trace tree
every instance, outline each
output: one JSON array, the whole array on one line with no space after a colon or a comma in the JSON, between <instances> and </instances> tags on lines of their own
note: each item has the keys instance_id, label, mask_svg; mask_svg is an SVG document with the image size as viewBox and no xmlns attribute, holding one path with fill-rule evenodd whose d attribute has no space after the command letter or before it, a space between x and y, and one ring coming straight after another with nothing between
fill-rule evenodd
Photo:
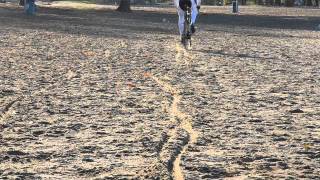
<instances>
[{"instance_id":1,"label":"tree","mask_svg":"<svg viewBox=\"0 0 320 180\"><path fill-rule=\"evenodd\" d=\"M286 0L285 2L285 6L288 7L293 7L294 5L294 0Z\"/></svg>"},{"instance_id":2,"label":"tree","mask_svg":"<svg viewBox=\"0 0 320 180\"><path fill-rule=\"evenodd\" d=\"M307 6L311 6L312 2L311 0L305 0L305 5Z\"/></svg>"},{"instance_id":3,"label":"tree","mask_svg":"<svg viewBox=\"0 0 320 180\"><path fill-rule=\"evenodd\" d=\"M118 6L117 11L124 12L131 12L130 4L130 0L121 0L120 3L119 8Z\"/></svg>"}]
</instances>

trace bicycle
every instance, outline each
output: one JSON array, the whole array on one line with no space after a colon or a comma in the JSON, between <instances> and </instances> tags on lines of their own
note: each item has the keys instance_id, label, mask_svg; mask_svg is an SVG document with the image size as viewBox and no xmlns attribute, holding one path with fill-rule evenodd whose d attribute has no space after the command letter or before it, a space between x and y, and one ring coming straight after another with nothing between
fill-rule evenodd
<instances>
[{"instance_id":1,"label":"bicycle","mask_svg":"<svg viewBox=\"0 0 320 180\"><path fill-rule=\"evenodd\" d=\"M191 29L191 7L188 6L186 7L185 16L184 28L183 35L183 44L186 49L191 49L192 42L191 38L192 34Z\"/></svg>"}]
</instances>

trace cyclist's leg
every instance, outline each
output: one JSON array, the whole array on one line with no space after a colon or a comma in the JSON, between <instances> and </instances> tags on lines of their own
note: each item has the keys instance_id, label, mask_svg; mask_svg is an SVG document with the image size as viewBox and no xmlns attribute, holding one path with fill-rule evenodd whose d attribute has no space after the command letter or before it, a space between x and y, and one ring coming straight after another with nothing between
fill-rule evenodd
<instances>
[{"instance_id":1,"label":"cyclist's leg","mask_svg":"<svg viewBox=\"0 0 320 180\"><path fill-rule=\"evenodd\" d=\"M190 1L192 2L191 11L191 23L194 24L195 24L198 13L197 5L194 0Z\"/></svg>"},{"instance_id":2,"label":"cyclist's leg","mask_svg":"<svg viewBox=\"0 0 320 180\"><path fill-rule=\"evenodd\" d=\"M184 28L185 16L184 18L185 13L180 7L176 10L178 11L179 19L178 24L180 36L184 35L183 34Z\"/></svg>"}]
</instances>

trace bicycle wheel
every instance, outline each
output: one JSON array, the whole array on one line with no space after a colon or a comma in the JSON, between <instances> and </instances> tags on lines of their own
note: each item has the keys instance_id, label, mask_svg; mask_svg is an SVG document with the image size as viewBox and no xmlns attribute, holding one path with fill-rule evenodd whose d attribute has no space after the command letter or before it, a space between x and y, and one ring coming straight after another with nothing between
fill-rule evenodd
<instances>
[{"instance_id":1,"label":"bicycle wheel","mask_svg":"<svg viewBox=\"0 0 320 180\"><path fill-rule=\"evenodd\" d=\"M184 31L184 45L186 49L191 49L191 44L192 46L191 39L191 34L192 36L191 31L191 9L189 8L187 8L187 12L186 10L185 14Z\"/></svg>"},{"instance_id":2,"label":"bicycle wheel","mask_svg":"<svg viewBox=\"0 0 320 180\"><path fill-rule=\"evenodd\" d=\"M188 37L186 44L187 42L187 44L186 48L189 49L193 48L192 47L192 45L191 34L189 38Z\"/></svg>"}]
</instances>

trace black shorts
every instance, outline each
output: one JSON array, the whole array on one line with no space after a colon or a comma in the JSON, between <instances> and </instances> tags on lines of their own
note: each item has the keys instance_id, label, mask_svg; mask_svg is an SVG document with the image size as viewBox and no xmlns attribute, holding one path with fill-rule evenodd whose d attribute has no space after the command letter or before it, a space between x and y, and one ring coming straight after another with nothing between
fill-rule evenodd
<instances>
[{"instance_id":1,"label":"black shorts","mask_svg":"<svg viewBox=\"0 0 320 180\"><path fill-rule=\"evenodd\" d=\"M192 5L191 0L179 0L179 7L184 11L188 10L187 9L187 7L191 8Z\"/></svg>"}]
</instances>

